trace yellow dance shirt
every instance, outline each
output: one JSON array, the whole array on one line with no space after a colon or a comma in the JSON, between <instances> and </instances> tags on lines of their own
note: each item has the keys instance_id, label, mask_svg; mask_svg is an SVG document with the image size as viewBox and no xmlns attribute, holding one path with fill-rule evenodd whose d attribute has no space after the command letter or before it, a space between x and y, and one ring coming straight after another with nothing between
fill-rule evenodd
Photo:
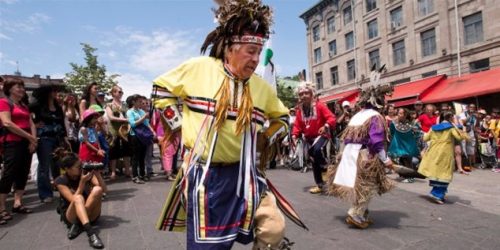
<instances>
[{"instance_id":1,"label":"yellow dance shirt","mask_svg":"<svg viewBox=\"0 0 500 250\"><path fill-rule=\"evenodd\" d=\"M153 96L155 107L161 109L177 103L179 98L183 100L182 121L182 137L184 145L188 148L193 148L197 139L203 124L210 123L214 116L217 92L228 75L225 71L221 60L210 57L197 57L189 60L172 70L156 78L154 82ZM227 118L219 131L215 146L212 162L219 163L232 163L240 161L242 135L237 135L235 131L235 121L237 116L243 88L242 83L235 83L231 81L231 108L227 113ZM287 127L288 110L279 99L275 90L263 79L255 74L248 81L254 109L252 116L252 120L256 125L258 132L267 119L272 120L281 120ZM199 137L199 144L205 145L202 159L207 160L214 129L207 135L205 129L203 134Z\"/></svg>"}]
</instances>

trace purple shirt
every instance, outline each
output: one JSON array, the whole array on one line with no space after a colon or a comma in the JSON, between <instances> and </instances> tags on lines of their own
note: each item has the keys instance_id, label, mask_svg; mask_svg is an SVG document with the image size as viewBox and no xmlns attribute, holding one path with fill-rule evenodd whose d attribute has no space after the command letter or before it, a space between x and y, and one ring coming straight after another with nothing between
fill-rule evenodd
<instances>
[{"instance_id":1,"label":"purple shirt","mask_svg":"<svg viewBox=\"0 0 500 250\"><path fill-rule=\"evenodd\" d=\"M380 116L377 115L370 118L370 128L367 136L357 140L353 140L352 138L345 138L344 144L348 144L352 143L361 144L367 147L370 153L374 155L378 153L382 150L384 150L385 145L384 143L386 138L385 133L385 128L383 125L385 121L380 121L380 119L384 119Z\"/></svg>"}]
</instances>

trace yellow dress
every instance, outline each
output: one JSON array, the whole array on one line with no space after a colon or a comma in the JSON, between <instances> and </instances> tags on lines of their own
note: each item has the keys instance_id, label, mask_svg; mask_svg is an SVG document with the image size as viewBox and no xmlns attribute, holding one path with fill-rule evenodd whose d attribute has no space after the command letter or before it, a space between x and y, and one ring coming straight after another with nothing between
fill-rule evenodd
<instances>
[{"instance_id":1,"label":"yellow dress","mask_svg":"<svg viewBox=\"0 0 500 250\"><path fill-rule=\"evenodd\" d=\"M429 143L429 146L423 157L422 161L419 167L418 172L431 180L448 183L452 182L453 173L455 165L454 152L454 140L462 140L468 138L456 128L448 122L444 122L439 124L432 126L430 131L424 135L423 139Z\"/></svg>"}]
</instances>

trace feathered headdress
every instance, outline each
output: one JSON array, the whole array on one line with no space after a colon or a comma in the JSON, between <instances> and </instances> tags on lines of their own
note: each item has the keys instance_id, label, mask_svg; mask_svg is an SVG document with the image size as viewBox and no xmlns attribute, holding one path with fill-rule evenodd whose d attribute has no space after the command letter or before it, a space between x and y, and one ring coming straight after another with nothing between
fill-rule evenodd
<instances>
[{"instance_id":1,"label":"feathered headdress","mask_svg":"<svg viewBox=\"0 0 500 250\"><path fill-rule=\"evenodd\" d=\"M218 0L219 8L213 10L215 14L215 18L219 25L217 28L208 34L201 48L201 52L203 55L210 46L210 51L209 56L224 60L224 52L225 48L235 43L254 43L263 45L265 41L269 36L272 23L272 11L270 7L262 4L261 0Z\"/></svg>"},{"instance_id":2,"label":"feathered headdress","mask_svg":"<svg viewBox=\"0 0 500 250\"><path fill-rule=\"evenodd\" d=\"M310 91L312 94L314 96L316 92L315 85L314 83L310 82L302 81L304 82L300 82L295 91L297 95L298 94L302 92Z\"/></svg>"},{"instance_id":3,"label":"feathered headdress","mask_svg":"<svg viewBox=\"0 0 500 250\"><path fill-rule=\"evenodd\" d=\"M377 70L375 65L374 65L370 74L370 82L369 86L363 88L360 95L358 102L362 107L370 106L378 109L383 107L385 103L385 96L391 95L393 91L393 87L389 84L390 85L379 85L380 76L385 67L385 64L379 69Z\"/></svg>"}]
</instances>

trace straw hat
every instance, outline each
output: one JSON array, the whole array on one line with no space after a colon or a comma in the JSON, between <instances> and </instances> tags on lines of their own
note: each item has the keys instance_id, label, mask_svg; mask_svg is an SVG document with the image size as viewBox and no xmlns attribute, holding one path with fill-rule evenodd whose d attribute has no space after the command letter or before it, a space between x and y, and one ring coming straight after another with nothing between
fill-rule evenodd
<instances>
[{"instance_id":1,"label":"straw hat","mask_svg":"<svg viewBox=\"0 0 500 250\"><path fill-rule=\"evenodd\" d=\"M128 135L130 131L130 126L127 124L123 124L119 127L118 132L118 136L120 136L123 140L128 141Z\"/></svg>"}]
</instances>

